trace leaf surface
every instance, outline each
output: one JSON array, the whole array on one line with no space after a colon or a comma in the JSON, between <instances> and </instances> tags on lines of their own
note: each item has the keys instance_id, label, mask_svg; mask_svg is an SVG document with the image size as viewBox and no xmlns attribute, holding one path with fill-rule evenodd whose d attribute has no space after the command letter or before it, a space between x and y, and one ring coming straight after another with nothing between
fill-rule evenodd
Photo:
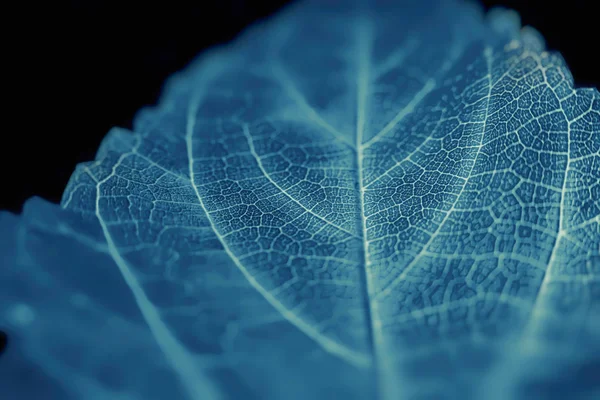
<instances>
[{"instance_id":1,"label":"leaf surface","mask_svg":"<svg viewBox=\"0 0 600 400\"><path fill-rule=\"evenodd\" d=\"M586 376L569 378L567 371L599 362L600 352L600 97L596 89L576 89L561 56L545 51L542 37L531 28L522 28L516 13L498 8L485 15L473 3L429 0L394 3L382 1L363 6L311 1L292 6L273 19L251 28L233 43L208 53L168 81L159 106L140 110L132 131L115 128L104 139L95 161L78 166L67 187L60 207L33 198L20 217L2 213L1 321L17 339L0 365L3 386L22 397L116 399L280 399L517 398L530 395L563 396L548 389L559 375L571 395L589 396L596 389ZM35 385L11 371L30 369L36 367Z\"/></svg>"}]
</instances>

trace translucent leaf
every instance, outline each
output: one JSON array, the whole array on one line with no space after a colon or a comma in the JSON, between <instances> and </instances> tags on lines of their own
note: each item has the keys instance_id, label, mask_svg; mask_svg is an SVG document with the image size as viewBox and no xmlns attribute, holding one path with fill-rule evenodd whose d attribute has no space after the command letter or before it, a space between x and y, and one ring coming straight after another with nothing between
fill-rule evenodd
<instances>
[{"instance_id":1,"label":"translucent leaf","mask_svg":"<svg viewBox=\"0 0 600 400\"><path fill-rule=\"evenodd\" d=\"M21 216L1 214L0 322L12 340L0 364L1 389L12 398L77 399L430 399L585 398L595 393L593 371L600 358L600 95L596 89L574 89L571 76L560 55L545 52L542 37L531 28L522 28L516 13L498 8L485 15L477 6L460 1L417 0L400 2L377 1L361 6L331 1L297 3L269 21L251 28L233 43L207 53L167 83L160 104L137 114L132 132L115 128L104 139L95 161L77 167L58 207L35 197L27 203Z\"/></svg>"}]
</instances>

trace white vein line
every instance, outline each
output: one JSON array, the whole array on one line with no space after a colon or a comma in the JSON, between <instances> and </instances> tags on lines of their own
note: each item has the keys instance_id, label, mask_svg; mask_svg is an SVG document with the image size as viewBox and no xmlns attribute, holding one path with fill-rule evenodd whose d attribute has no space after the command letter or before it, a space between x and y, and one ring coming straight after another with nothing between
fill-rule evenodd
<instances>
[{"instance_id":1,"label":"white vein line","mask_svg":"<svg viewBox=\"0 0 600 400\"><path fill-rule=\"evenodd\" d=\"M396 50L389 55L376 69L373 74L376 79L387 73L393 69L397 68L404 63L405 59L415 51L419 48L419 46L422 42L420 38L415 38L416 33L412 32L414 33L408 35L408 38L405 43Z\"/></svg>"},{"instance_id":2,"label":"white vein line","mask_svg":"<svg viewBox=\"0 0 600 400\"><path fill-rule=\"evenodd\" d=\"M355 234L336 224L318 215L312 210L307 208L294 198L290 195L286 193L285 189L280 186L276 181L274 181L264 167L264 166L260 157L256 151L252 138L250 134L248 124L243 124L243 132L245 137L247 141L252 155L255 159L262 173L268 181L272 184L283 194L309 214L313 216L326 224L331 226L352 236L358 238Z\"/></svg>"},{"instance_id":3,"label":"white vein line","mask_svg":"<svg viewBox=\"0 0 600 400\"><path fill-rule=\"evenodd\" d=\"M368 148L389 132L409 114L413 112L416 106L435 88L436 84L435 79L431 78L425 82L422 88L418 91L410 102L398 112L394 118L383 128L375 135L364 144L362 146L363 150Z\"/></svg>"},{"instance_id":4,"label":"white vein line","mask_svg":"<svg viewBox=\"0 0 600 400\"><path fill-rule=\"evenodd\" d=\"M153 166L168 174L169 174L181 180L186 183L191 183L188 177L184 176L181 175L173 171L168 170L167 168L146 156L136 151L132 153L138 157L142 159L152 166ZM186 204L188 204L184 202L180 202L178 203ZM176 202L172 202L170 203L174 203Z\"/></svg>"},{"instance_id":5,"label":"white vein line","mask_svg":"<svg viewBox=\"0 0 600 400\"><path fill-rule=\"evenodd\" d=\"M305 334L311 338L327 351L338 356L343 359L352 364L359 367L367 367L370 363L369 358L364 355L349 348L325 336L320 332L315 329L289 310L275 297L260 284L249 272L231 250L226 242L220 234L212 217L205 205L195 183L193 163L194 163L193 152L193 133L196 120L195 118L200 102L199 95L191 100L188 110L186 132L186 143L189 166L190 181L200 204L204 211L215 234L221 243L226 253L242 273L255 290L261 294L281 315Z\"/></svg>"},{"instance_id":6,"label":"white vein line","mask_svg":"<svg viewBox=\"0 0 600 400\"><path fill-rule=\"evenodd\" d=\"M389 173L394 170L401 165L406 161L410 160L414 164L421 168L418 164L410 159L414 156L429 144L435 141L441 141L442 139L434 137L429 136L424 139L414 150L408 152L407 155L383 172L376 178L374 179L365 186L365 188L368 188L382 179L387 176L389 176ZM448 134L452 134L453 131Z\"/></svg>"},{"instance_id":7,"label":"white vein line","mask_svg":"<svg viewBox=\"0 0 600 400\"><path fill-rule=\"evenodd\" d=\"M364 264L364 280L367 309L367 316L370 332L373 357L376 367L380 360L377 356L377 348L383 345L382 323L379 317L376 303L372 301L372 294L374 290L373 278L370 269L370 263L367 238L367 230L364 205L364 196L365 190L363 184L364 179L363 174L363 165L362 142L366 120L366 112L370 76L370 65L369 58L371 57L372 33L372 29L364 19L359 22L359 26L357 30L357 52L358 62L357 95L356 150L359 193L359 206L361 222ZM381 380L383 375L378 375ZM381 385L382 381L378 383Z\"/></svg>"},{"instance_id":8,"label":"white vein line","mask_svg":"<svg viewBox=\"0 0 600 400\"><path fill-rule=\"evenodd\" d=\"M377 138L386 134L405 117L410 113L414 111L414 109L436 86L436 78L429 78L425 84L415 96L410 103L401 110L399 112L394 119L387 124L383 129L366 143L364 145L365 148L369 147L377 141ZM440 73L438 76L438 81L442 79L447 72L454 66L462 52L460 47L455 40L449 52L448 60L442 65Z\"/></svg>"},{"instance_id":9,"label":"white vein line","mask_svg":"<svg viewBox=\"0 0 600 400\"><path fill-rule=\"evenodd\" d=\"M162 320L160 315L155 307L146 295L140 283L126 261L121 255L114 242L107 226L100 213L100 186L116 174L116 168L120 165L124 158L132 153L123 153L112 168L112 172L105 178L97 183L96 190L95 214L98 220L107 243L108 252L113 259L133 295L137 305L158 345L180 378L186 391L191 399L217 399L221 397L211 381L206 378L204 372L199 369L195 360L172 333ZM88 170L89 175L94 175Z\"/></svg>"},{"instance_id":10,"label":"white vein line","mask_svg":"<svg viewBox=\"0 0 600 400\"><path fill-rule=\"evenodd\" d=\"M310 106L303 95L298 90L282 66L277 62L271 69L273 75L283 88L287 94L307 116L310 120L327 131L339 140L353 148L354 146L350 139L343 135L326 121L320 114L316 112L314 108Z\"/></svg>"},{"instance_id":11,"label":"white vein line","mask_svg":"<svg viewBox=\"0 0 600 400\"><path fill-rule=\"evenodd\" d=\"M576 230L581 229L593 224L600 224L600 214L596 216L589 219L578 224L573 225L567 228L565 228L565 233L570 233Z\"/></svg>"},{"instance_id":12,"label":"white vein line","mask_svg":"<svg viewBox=\"0 0 600 400\"><path fill-rule=\"evenodd\" d=\"M286 24L283 30L277 35L273 35L272 40L267 45L267 49L271 59L271 66L270 71L273 76L283 88L286 93L306 115L310 120L327 131L339 140L351 147L354 145L350 139L342 134L325 120L314 108L310 106L305 97L296 87L286 70L279 54L292 33L297 28L297 24Z\"/></svg>"},{"instance_id":13,"label":"white vein line","mask_svg":"<svg viewBox=\"0 0 600 400\"><path fill-rule=\"evenodd\" d=\"M531 304L516 297L514 298L501 294L500 295L488 292L481 292L470 297L451 301L422 308L408 311L393 318L393 319L389 325L396 325L411 321L411 320L423 318L435 313L445 313L456 307L465 305L471 307L481 300L488 301L503 302L523 310Z\"/></svg>"},{"instance_id":14,"label":"white vein line","mask_svg":"<svg viewBox=\"0 0 600 400\"><path fill-rule=\"evenodd\" d=\"M445 223L453 212L458 201L467 185L468 179L476 164L480 154L486 129L491 100L492 84L492 50L489 48L485 48L484 55L486 59L488 71L488 88L487 101L482 130L477 153L465 180L451 207L446 213L443 219L424 245L422 249L398 276L383 290L376 295L376 299L382 297L388 294L397 286L418 263L426 253L428 247L437 236Z\"/></svg>"},{"instance_id":15,"label":"white vein line","mask_svg":"<svg viewBox=\"0 0 600 400\"><path fill-rule=\"evenodd\" d=\"M410 160L413 155L419 152L427 145L431 142L437 140L441 140L434 137L426 137L413 151L409 151L405 157L398 161L392 166L379 175L378 177L374 179L365 186L365 188L368 188L383 178L389 175L390 172L395 169L403 163L408 160Z\"/></svg>"},{"instance_id":16,"label":"white vein line","mask_svg":"<svg viewBox=\"0 0 600 400\"><path fill-rule=\"evenodd\" d=\"M546 293L549 284L552 277L552 272L556 257L563 237L567 236L567 228L564 227L565 195L567 184L568 176L572 161L570 156L571 152L571 142L570 138L571 132L571 125L572 121L569 121L567 127L567 162L561 192L561 198L559 208L559 225L556 239L553 246L546 270L534 303L532 309L533 316L529 318L528 322L524 330L524 337L527 338L533 333L532 330L536 328L534 322L536 313L540 311L540 302Z\"/></svg>"}]
</instances>

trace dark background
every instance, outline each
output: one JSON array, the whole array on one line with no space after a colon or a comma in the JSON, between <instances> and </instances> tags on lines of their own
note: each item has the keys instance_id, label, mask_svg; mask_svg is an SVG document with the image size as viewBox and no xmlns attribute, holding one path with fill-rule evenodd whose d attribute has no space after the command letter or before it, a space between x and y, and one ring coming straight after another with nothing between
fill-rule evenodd
<instances>
[{"instance_id":1,"label":"dark background","mask_svg":"<svg viewBox=\"0 0 600 400\"><path fill-rule=\"evenodd\" d=\"M196 55L207 47L230 40L247 25L278 10L290 1L278 0L199 0L195 2L155 2L100 0L51 2L51 7L33 3L23 5L27 9L4 14L5 22L14 22L16 26L4 40L3 63L11 72L4 73L3 98L11 104L3 107L2 140L0 144L0 208L18 212L26 199L35 194L57 203L76 163L92 160L103 136L113 126L130 127L132 117L139 107L156 103L164 78L183 67ZM517 10L521 14L522 22L538 29L546 39L549 49L560 51L570 67L578 86L599 86L600 68L592 59L597 51L597 18L592 8L593 0L560 2L513 0L482 1L486 7L501 5Z\"/></svg>"}]
</instances>

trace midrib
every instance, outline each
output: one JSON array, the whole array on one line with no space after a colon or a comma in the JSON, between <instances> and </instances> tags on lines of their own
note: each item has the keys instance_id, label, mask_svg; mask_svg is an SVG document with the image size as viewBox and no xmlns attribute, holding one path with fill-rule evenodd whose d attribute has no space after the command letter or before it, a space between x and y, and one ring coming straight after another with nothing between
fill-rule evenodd
<instances>
[{"instance_id":1,"label":"midrib","mask_svg":"<svg viewBox=\"0 0 600 400\"><path fill-rule=\"evenodd\" d=\"M368 252L367 231L364 203L363 153L363 137L366 118L366 110L368 98L370 75L370 60L373 37L372 28L366 18L361 18L358 23L356 43L357 65L357 93L356 138L357 176L359 191L358 199L361 224L361 238L363 246L363 268L361 272L361 280L365 305L365 316L368 328L367 336L373 360L372 364L376 382L375 397L379 398L381 394L380 383L378 348L382 340L379 321L375 303L371 302L374 292Z\"/></svg>"}]
</instances>

